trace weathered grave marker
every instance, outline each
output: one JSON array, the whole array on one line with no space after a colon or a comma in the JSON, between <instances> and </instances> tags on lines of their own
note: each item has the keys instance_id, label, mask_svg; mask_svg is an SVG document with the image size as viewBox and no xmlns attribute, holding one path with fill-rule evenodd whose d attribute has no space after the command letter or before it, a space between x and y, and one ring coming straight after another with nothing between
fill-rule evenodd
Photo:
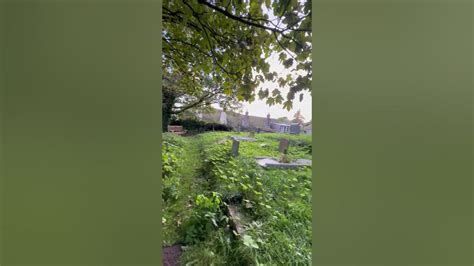
<instances>
[{"instance_id":1,"label":"weathered grave marker","mask_svg":"<svg viewBox=\"0 0 474 266\"><path fill-rule=\"evenodd\" d=\"M279 147L279 151L282 153L286 154L288 152L289 144L289 140L287 139L281 139L280 142Z\"/></svg>"},{"instance_id":2,"label":"weathered grave marker","mask_svg":"<svg viewBox=\"0 0 474 266\"><path fill-rule=\"evenodd\" d=\"M233 205L228 205L227 208L227 210L231 219L232 226L236 232L240 235L243 235L245 232L244 221L243 214L239 211L237 206Z\"/></svg>"},{"instance_id":3,"label":"weathered grave marker","mask_svg":"<svg viewBox=\"0 0 474 266\"><path fill-rule=\"evenodd\" d=\"M238 156L238 153L240 141L235 139L233 139L232 148L232 154L234 157Z\"/></svg>"},{"instance_id":4,"label":"weathered grave marker","mask_svg":"<svg viewBox=\"0 0 474 266\"><path fill-rule=\"evenodd\" d=\"M255 133L256 132L252 131L250 132L249 133L249 137L251 138L255 137Z\"/></svg>"},{"instance_id":5,"label":"weathered grave marker","mask_svg":"<svg viewBox=\"0 0 474 266\"><path fill-rule=\"evenodd\" d=\"M290 163L283 163L279 161L275 158L267 157L256 157L256 160L259 165L265 168L271 168L290 169L294 169L302 167L311 167L312 163L312 161L311 160L303 159L299 159Z\"/></svg>"}]
</instances>

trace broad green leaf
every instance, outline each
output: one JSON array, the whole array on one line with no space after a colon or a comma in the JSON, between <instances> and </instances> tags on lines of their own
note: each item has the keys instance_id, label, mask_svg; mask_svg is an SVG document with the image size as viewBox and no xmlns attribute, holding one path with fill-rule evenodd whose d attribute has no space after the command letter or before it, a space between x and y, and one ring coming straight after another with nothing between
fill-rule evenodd
<instances>
[{"instance_id":1,"label":"broad green leaf","mask_svg":"<svg viewBox=\"0 0 474 266\"><path fill-rule=\"evenodd\" d=\"M249 247L257 249L260 247L258 245L253 238L249 235L244 235L242 238L243 244Z\"/></svg>"},{"instance_id":2,"label":"broad green leaf","mask_svg":"<svg viewBox=\"0 0 474 266\"><path fill-rule=\"evenodd\" d=\"M265 0L265 4L267 9L269 9L271 4L271 0Z\"/></svg>"}]
</instances>

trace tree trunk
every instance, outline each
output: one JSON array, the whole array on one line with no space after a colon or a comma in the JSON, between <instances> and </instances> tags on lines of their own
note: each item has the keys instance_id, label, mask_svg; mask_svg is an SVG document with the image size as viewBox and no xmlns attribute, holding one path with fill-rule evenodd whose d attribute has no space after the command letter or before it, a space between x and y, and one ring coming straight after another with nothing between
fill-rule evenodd
<instances>
[{"instance_id":1,"label":"tree trunk","mask_svg":"<svg viewBox=\"0 0 474 266\"><path fill-rule=\"evenodd\" d=\"M163 95L162 116L162 127L163 132L167 132L168 130L168 126L170 123L172 113L172 109L174 105L176 100L176 96L168 90L164 88L163 89Z\"/></svg>"},{"instance_id":2,"label":"tree trunk","mask_svg":"<svg viewBox=\"0 0 474 266\"><path fill-rule=\"evenodd\" d=\"M163 132L167 132L168 130L168 126L170 122L171 116L170 110L167 110L164 105L163 108L162 124L162 128Z\"/></svg>"}]
</instances>

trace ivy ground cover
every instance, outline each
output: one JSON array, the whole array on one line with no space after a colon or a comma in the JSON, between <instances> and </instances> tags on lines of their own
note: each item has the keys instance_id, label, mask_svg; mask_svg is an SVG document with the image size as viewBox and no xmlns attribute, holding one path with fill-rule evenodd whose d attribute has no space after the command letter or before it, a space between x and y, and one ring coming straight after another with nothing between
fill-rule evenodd
<instances>
[{"instance_id":1,"label":"ivy ground cover","mask_svg":"<svg viewBox=\"0 0 474 266\"><path fill-rule=\"evenodd\" d=\"M162 225L164 236L164 246L179 244L185 249L180 259L181 265L311 265L311 249L312 243L311 212L311 168L291 169L262 169L255 163L254 156L264 156L279 157L278 146L280 138L290 138L289 157L295 159L311 159L311 136L293 136L270 133L255 135L256 142L240 142L239 156L235 157L231 156L232 141L228 138L236 132L213 132L190 137L182 137L165 133L164 137L162 158L163 162L163 214ZM242 214L242 222L246 232L239 234L235 229L235 223L229 218L228 205L237 207Z\"/></svg>"}]
</instances>

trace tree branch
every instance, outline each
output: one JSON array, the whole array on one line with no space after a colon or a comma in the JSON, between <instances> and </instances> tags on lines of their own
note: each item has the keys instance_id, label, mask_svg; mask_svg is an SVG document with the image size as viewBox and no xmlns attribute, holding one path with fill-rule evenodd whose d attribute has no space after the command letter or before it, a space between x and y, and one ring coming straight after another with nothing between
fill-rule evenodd
<instances>
[{"instance_id":1,"label":"tree branch","mask_svg":"<svg viewBox=\"0 0 474 266\"><path fill-rule=\"evenodd\" d=\"M178 39L168 38L163 37L164 40L170 45L171 45L170 41L174 41L182 43L195 49L204 55L208 57L210 57L212 56L205 52L196 45L183 40Z\"/></svg>"},{"instance_id":2,"label":"tree branch","mask_svg":"<svg viewBox=\"0 0 474 266\"><path fill-rule=\"evenodd\" d=\"M247 20L241 17L235 15L225 10L211 4L210 3L203 0L198 0L198 2L207 6L212 9L217 11L232 19L239 21L245 24L249 25L268 30L275 32L282 33L282 30L277 29L269 27L256 23Z\"/></svg>"},{"instance_id":3,"label":"tree branch","mask_svg":"<svg viewBox=\"0 0 474 266\"><path fill-rule=\"evenodd\" d=\"M215 55L213 46L211 42L206 28L202 22L199 17L199 14L195 12L195 10L185 1L183 1L185 5L187 5L193 13L201 26L204 31L205 35L209 45L210 51L211 52L214 63L215 64L223 71L228 75L234 74L236 73L231 73L220 64L217 60L216 55Z\"/></svg>"},{"instance_id":4,"label":"tree branch","mask_svg":"<svg viewBox=\"0 0 474 266\"><path fill-rule=\"evenodd\" d=\"M175 110L172 110L171 114L176 114L180 113L197 106L201 104L206 100L212 98L212 94L207 94L203 96L198 98L198 100L185 106L175 108Z\"/></svg>"},{"instance_id":5,"label":"tree branch","mask_svg":"<svg viewBox=\"0 0 474 266\"><path fill-rule=\"evenodd\" d=\"M212 9L217 11L232 19L248 25L263 29L265 29L275 33L275 32L280 34L284 37L289 39L293 41L301 46L303 46L303 45L293 38L283 33L288 30L290 29L282 30L274 28L273 28L263 25L249 21L241 17L235 15L227 11L209 3L204 0L198 0L198 2L207 6Z\"/></svg>"},{"instance_id":6,"label":"tree branch","mask_svg":"<svg viewBox=\"0 0 474 266\"><path fill-rule=\"evenodd\" d=\"M295 60L297 59L292 55L293 54L289 52L286 47L284 47L278 39L278 35L277 37L276 33L274 33L274 36L277 42L281 48Z\"/></svg>"}]
</instances>

